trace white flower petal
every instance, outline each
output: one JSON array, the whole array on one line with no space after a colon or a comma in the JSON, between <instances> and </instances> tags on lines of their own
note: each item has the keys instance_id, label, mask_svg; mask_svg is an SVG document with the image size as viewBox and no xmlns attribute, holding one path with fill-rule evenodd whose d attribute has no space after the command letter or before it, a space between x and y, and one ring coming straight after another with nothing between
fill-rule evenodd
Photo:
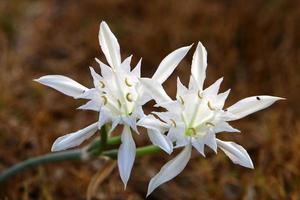
<instances>
[{"instance_id":1,"label":"white flower petal","mask_svg":"<svg viewBox=\"0 0 300 200\"><path fill-rule=\"evenodd\" d=\"M99 130L102 126L110 121L111 121L111 112L103 106L102 106L100 110L98 125Z\"/></svg>"},{"instance_id":2,"label":"white flower petal","mask_svg":"<svg viewBox=\"0 0 300 200\"><path fill-rule=\"evenodd\" d=\"M176 50L171 53L165 57L159 65L158 68L154 74L152 78L153 79L157 81L161 84L170 76L175 69L179 63L185 56L191 47L192 45L184 47L183 47Z\"/></svg>"},{"instance_id":3,"label":"white flower petal","mask_svg":"<svg viewBox=\"0 0 300 200\"><path fill-rule=\"evenodd\" d=\"M133 68L132 72L135 76L136 77L140 78L141 76L141 66L142 58L141 58L134 69Z\"/></svg>"},{"instance_id":4,"label":"white flower petal","mask_svg":"<svg viewBox=\"0 0 300 200\"><path fill-rule=\"evenodd\" d=\"M181 112L182 108L181 110L181 106L182 104L178 101L170 100L172 101L165 101L159 102L153 106L156 107L162 107L167 109L168 110L174 112L172 113L176 113Z\"/></svg>"},{"instance_id":5,"label":"white flower petal","mask_svg":"<svg viewBox=\"0 0 300 200\"><path fill-rule=\"evenodd\" d=\"M137 105L139 104L137 103L135 111L132 113L132 116L137 117L135 118L140 119L146 116L141 105Z\"/></svg>"},{"instance_id":6,"label":"white flower petal","mask_svg":"<svg viewBox=\"0 0 300 200\"><path fill-rule=\"evenodd\" d=\"M74 98L80 95L85 92L88 88L69 78L65 76L59 75L45 75L47 76L43 76L38 79L35 79L35 81L59 91L66 95L74 97Z\"/></svg>"},{"instance_id":7,"label":"white flower petal","mask_svg":"<svg viewBox=\"0 0 300 200\"><path fill-rule=\"evenodd\" d=\"M205 157L205 153L204 148L205 145L203 140L201 139L193 139L192 142L193 147L196 148L197 151Z\"/></svg>"},{"instance_id":8,"label":"white flower petal","mask_svg":"<svg viewBox=\"0 0 300 200\"><path fill-rule=\"evenodd\" d=\"M170 128L168 133L167 136L172 142L175 142L175 144L174 148L176 148L188 145L189 144L189 140L188 138L184 136L184 132L185 128L182 126L177 125L176 127L172 127Z\"/></svg>"},{"instance_id":9,"label":"white flower petal","mask_svg":"<svg viewBox=\"0 0 300 200\"><path fill-rule=\"evenodd\" d=\"M99 101L95 100L91 100L89 101L85 104L77 108L77 109L86 110L90 110L99 112L101 107L101 103Z\"/></svg>"},{"instance_id":10,"label":"white flower petal","mask_svg":"<svg viewBox=\"0 0 300 200\"><path fill-rule=\"evenodd\" d=\"M167 136L163 134L159 131L156 129L148 129L148 135L151 142L155 145L159 147L166 152L166 153L171 154L173 150L173 145L171 141Z\"/></svg>"},{"instance_id":11,"label":"white flower petal","mask_svg":"<svg viewBox=\"0 0 300 200\"><path fill-rule=\"evenodd\" d=\"M130 72L131 68L130 65L132 57L132 55L131 55L125 59L121 64L121 68L126 72Z\"/></svg>"},{"instance_id":12,"label":"white flower petal","mask_svg":"<svg viewBox=\"0 0 300 200\"><path fill-rule=\"evenodd\" d=\"M218 94L220 86L223 80L223 78L224 77L220 78L214 83L204 90L204 96L210 97L214 97Z\"/></svg>"},{"instance_id":13,"label":"white flower petal","mask_svg":"<svg viewBox=\"0 0 300 200\"><path fill-rule=\"evenodd\" d=\"M240 132L239 130L232 127L229 123L225 122L220 122L216 124L215 123L215 127L213 129L215 133L224 132Z\"/></svg>"},{"instance_id":14,"label":"white flower petal","mask_svg":"<svg viewBox=\"0 0 300 200\"><path fill-rule=\"evenodd\" d=\"M253 169L254 167L252 161L247 152L243 147L233 142L227 142L217 139L217 143L219 148L224 151L225 154L231 159L233 163L238 164L245 167Z\"/></svg>"},{"instance_id":15,"label":"white flower petal","mask_svg":"<svg viewBox=\"0 0 300 200\"><path fill-rule=\"evenodd\" d=\"M156 129L160 131L161 132L165 132L169 126L166 124L162 122L156 118L152 115L148 115L144 117L139 120L137 124L139 126L141 126L147 129Z\"/></svg>"},{"instance_id":16,"label":"white flower petal","mask_svg":"<svg viewBox=\"0 0 300 200\"><path fill-rule=\"evenodd\" d=\"M199 89L199 88L194 76L192 75L191 74L188 87L190 91L200 90Z\"/></svg>"},{"instance_id":17,"label":"white flower petal","mask_svg":"<svg viewBox=\"0 0 300 200\"><path fill-rule=\"evenodd\" d=\"M102 62L97 58L95 58L96 61L99 65L101 70L101 74L104 78L108 78L112 76L112 72L111 68Z\"/></svg>"},{"instance_id":18,"label":"white flower petal","mask_svg":"<svg viewBox=\"0 0 300 200\"><path fill-rule=\"evenodd\" d=\"M146 92L144 89L146 88L142 85L140 85L141 90L140 91L141 96L140 97L138 100L138 104L143 105L150 101L151 99L152 101L152 97L151 97L149 92Z\"/></svg>"},{"instance_id":19,"label":"white flower petal","mask_svg":"<svg viewBox=\"0 0 300 200\"><path fill-rule=\"evenodd\" d=\"M162 102L166 102L171 101L171 99L167 94L163 88L161 84L154 80L147 78L141 78L140 81L143 86L146 90L149 95L158 103Z\"/></svg>"},{"instance_id":20,"label":"white flower petal","mask_svg":"<svg viewBox=\"0 0 300 200\"><path fill-rule=\"evenodd\" d=\"M215 133L211 132L207 133L204 139L204 143L209 147L216 153L217 153L217 146Z\"/></svg>"},{"instance_id":21,"label":"white flower petal","mask_svg":"<svg viewBox=\"0 0 300 200\"><path fill-rule=\"evenodd\" d=\"M136 133L139 133L137 128L136 119L137 118L131 117L122 117L123 122L127 125L131 127Z\"/></svg>"},{"instance_id":22,"label":"white flower petal","mask_svg":"<svg viewBox=\"0 0 300 200\"><path fill-rule=\"evenodd\" d=\"M85 128L69 134L63 136L56 139L52 146L51 151L59 151L71 148L79 145L84 141L92 136L98 129L97 123L95 123Z\"/></svg>"},{"instance_id":23,"label":"white flower petal","mask_svg":"<svg viewBox=\"0 0 300 200\"><path fill-rule=\"evenodd\" d=\"M119 123L120 125L121 119L122 118L119 117L115 118L112 122L111 129L110 127L109 133L113 133L111 132L116 128Z\"/></svg>"},{"instance_id":24,"label":"white flower petal","mask_svg":"<svg viewBox=\"0 0 300 200\"><path fill-rule=\"evenodd\" d=\"M188 90L181 82L178 76L177 79L177 92L176 97L177 99L181 97L179 96L181 96L187 93L188 91Z\"/></svg>"},{"instance_id":25,"label":"white flower petal","mask_svg":"<svg viewBox=\"0 0 300 200\"><path fill-rule=\"evenodd\" d=\"M214 106L219 109L222 109L224 106L226 100L230 92L230 89L228 89L228 90L224 92L217 95L216 100L214 103Z\"/></svg>"},{"instance_id":26,"label":"white flower petal","mask_svg":"<svg viewBox=\"0 0 300 200\"><path fill-rule=\"evenodd\" d=\"M124 127L121 138L122 143L118 151L118 164L120 176L124 184L125 189L131 173L136 154L136 146L132 136L131 131L129 126L124 126Z\"/></svg>"},{"instance_id":27,"label":"white flower petal","mask_svg":"<svg viewBox=\"0 0 300 200\"><path fill-rule=\"evenodd\" d=\"M113 69L117 69L120 66L121 62L120 47L116 37L114 35L111 31L107 24L103 21L100 25L99 36L99 42L102 50L105 55L107 61Z\"/></svg>"},{"instance_id":28,"label":"white flower petal","mask_svg":"<svg viewBox=\"0 0 300 200\"><path fill-rule=\"evenodd\" d=\"M90 69L91 74L93 78L93 83L95 88L97 88L98 87L100 83L99 83L102 78L99 74L95 72L95 70L91 67L89 67Z\"/></svg>"},{"instance_id":29,"label":"white flower petal","mask_svg":"<svg viewBox=\"0 0 300 200\"><path fill-rule=\"evenodd\" d=\"M235 120L242 118L248 115L258 111L266 108L270 106L275 102L279 100L283 100L284 98L277 97L271 96L262 95L260 96L255 96L246 98L239 101L227 109L228 111L229 112L235 115Z\"/></svg>"},{"instance_id":30,"label":"white flower petal","mask_svg":"<svg viewBox=\"0 0 300 200\"><path fill-rule=\"evenodd\" d=\"M200 41L198 44L195 52L193 56L192 64L191 68L191 72L195 79L197 83L198 87L202 92L203 88L204 81L206 77L207 59L207 52L205 48Z\"/></svg>"},{"instance_id":31,"label":"white flower petal","mask_svg":"<svg viewBox=\"0 0 300 200\"><path fill-rule=\"evenodd\" d=\"M150 181L148 188L147 196L151 194L157 187L166 182L172 179L178 175L186 166L191 156L191 146L189 143L177 156L165 164L161 169L158 174L155 175Z\"/></svg>"},{"instance_id":32,"label":"white flower petal","mask_svg":"<svg viewBox=\"0 0 300 200\"><path fill-rule=\"evenodd\" d=\"M73 98L78 99L98 99L100 98L100 94L98 89L94 88L90 88L92 89L88 89L83 93L82 94L75 97Z\"/></svg>"}]
</instances>

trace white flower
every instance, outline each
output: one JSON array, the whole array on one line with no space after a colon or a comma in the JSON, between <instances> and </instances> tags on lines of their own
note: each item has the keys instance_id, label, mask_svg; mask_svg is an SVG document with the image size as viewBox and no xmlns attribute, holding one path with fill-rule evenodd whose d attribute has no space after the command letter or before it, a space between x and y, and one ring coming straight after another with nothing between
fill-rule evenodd
<instances>
[{"instance_id":1,"label":"white flower","mask_svg":"<svg viewBox=\"0 0 300 200\"><path fill-rule=\"evenodd\" d=\"M85 140L92 136L97 130L107 123L111 124L110 132L119 124L123 124L124 127L121 138L122 142L118 152L118 165L121 178L126 187L135 158L136 147L132 136L131 129L138 133L136 121L144 116L142 106L152 98L145 91L144 87L140 84L140 80L145 80L154 85L160 85L169 77L176 67L186 54L191 46L183 47L176 50L163 59L154 75L151 79L147 78L141 78L141 59L132 71L130 65L132 56L128 56L122 63L121 59L120 48L118 41L105 22L101 22L99 34L99 43L109 65L104 64L98 58L96 60L100 66L101 71L101 75L97 74L94 69L90 67L91 74L93 78L94 87L90 89L85 87L73 80L64 76L56 75L52 75L44 76L36 80L38 82L53 88L65 94L73 97L77 99L81 98L90 100L86 104L79 107L79 109L92 110L100 112L98 123L95 123L79 131L58 138L53 144L52 151L59 151L79 145ZM167 137L160 132L150 130L148 133L150 140L168 153L172 152L173 148L172 144Z\"/></svg>"},{"instance_id":2,"label":"white flower","mask_svg":"<svg viewBox=\"0 0 300 200\"><path fill-rule=\"evenodd\" d=\"M192 146L201 154L205 157L204 148L205 144L217 153L217 146L235 163L248 168L253 168L253 164L248 154L244 148L233 142L228 142L222 141L216 138L216 134L220 132L241 132L229 125L228 121L236 120L267 107L282 98L270 96L256 96L246 98L240 101L226 109L222 109L230 90L218 94L222 78L218 79L214 84L203 90L203 84L206 76L207 58L207 53L200 41L193 56L191 71L192 74L190 78L189 87L187 88L177 79L177 91L176 100L172 100L166 94L161 87L155 86L148 80L143 80L142 83L150 91L152 96L156 101L158 106L165 108L167 112L151 112L159 117L162 121L159 120L152 115L145 116L137 123L147 128L163 133L167 131L167 137L169 137L176 147L184 147L181 153L162 167L159 173L152 178L149 184L148 191L148 195L156 188L160 185L168 181L178 175L186 166L191 156Z\"/></svg>"}]
</instances>

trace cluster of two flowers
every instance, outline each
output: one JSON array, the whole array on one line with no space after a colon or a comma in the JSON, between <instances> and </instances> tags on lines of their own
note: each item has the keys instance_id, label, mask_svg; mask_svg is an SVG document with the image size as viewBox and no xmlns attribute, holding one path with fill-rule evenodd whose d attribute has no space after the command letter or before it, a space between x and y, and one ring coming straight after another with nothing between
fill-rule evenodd
<instances>
[{"instance_id":1,"label":"cluster of two flowers","mask_svg":"<svg viewBox=\"0 0 300 200\"><path fill-rule=\"evenodd\" d=\"M59 75L48 75L35 80L70 96L89 100L78 109L91 110L99 112L99 120L91 125L76 132L59 137L52 146L52 151L59 151L77 146L90 137L105 124L111 124L110 133L119 123L124 126L121 135L121 144L118 151L118 165L121 178L126 187L135 158L136 146L132 136L132 130L138 134L137 126L146 127L150 141L171 155L173 148L183 147L182 151L174 158L164 165L159 172L151 180L148 187L148 195L157 187L178 175L186 166L190 158L193 146L201 154L205 157L204 148L205 144L216 152L219 147L235 163L253 169L252 161L244 148L233 142L222 141L216 138L218 132L240 132L228 124L229 121L236 120L269 106L282 98L270 96L262 96L248 97L225 109L223 107L230 90L219 94L219 90L222 78L207 88L203 89L204 81L206 77L207 59L207 52L199 41L193 56L189 86L185 87L177 78L177 90L176 99L172 100L163 89L162 84L173 72L181 60L185 57L191 46L183 47L174 51L164 58L151 78L141 78L141 59L131 71L131 56L121 61L120 47L118 41L104 21L100 25L99 38L99 43L109 65L103 63L97 59L101 69L101 75L97 74L94 69L90 68L94 83L94 87L90 89L67 77ZM144 114L142 106L150 100L155 100L157 106L165 108L166 112L153 112L149 115Z\"/></svg>"}]
</instances>

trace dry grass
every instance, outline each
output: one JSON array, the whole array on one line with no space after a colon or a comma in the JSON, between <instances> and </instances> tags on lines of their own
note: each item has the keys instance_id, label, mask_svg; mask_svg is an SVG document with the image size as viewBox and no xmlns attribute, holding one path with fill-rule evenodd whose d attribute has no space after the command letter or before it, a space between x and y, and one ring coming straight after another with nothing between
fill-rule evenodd
<instances>
[{"instance_id":1,"label":"dry grass","mask_svg":"<svg viewBox=\"0 0 300 200\"><path fill-rule=\"evenodd\" d=\"M265 1L161 1L157 0L147 4L124 1L57 1L0 1L0 170L29 157L48 153L52 143L56 137L83 127L94 121L98 116L94 113L74 110L81 103L33 82L32 79L47 74L62 74L67 75L91 87L88 65L96 66L93 57L99 57L104 60L98 46L97 35L100 20L106 20L118 37L124 57L134 53L136 63L139 58L143 57L143 75L151 75L162 58L169 52L178 47L202 40L209 52L208 85L219 77L226 76L222 89L232 87L232 94L229 98L227 106L244 97L259 94L267 94L286 97L286 101L277 103L271 108L234 123L244 133L239 135L221 134L226 138L242 144L246 147L255 164L255 170L248 170L233 164L221 153L216 155L209 153L206 159L196 154L183 173L175 179L156 190L149 199L292 199L300 199L300 138L300 109L299 105L300 73L300 3L296 1L271 0ZM0 187L0 199L84 199L89 182L102 164L102 160L96 160L90 163L68 162L44 166L18 175ZM94 199L144 199L148 180L170 157L163 155L140 158L136 161L132 177L125 192L116 169L100 187ZM186 84L190 71L191 52L165 86L170 94L175 95L174 81L178 75ZM146 136L139 144L147 143Z\"/></svg>"}]
</instances>

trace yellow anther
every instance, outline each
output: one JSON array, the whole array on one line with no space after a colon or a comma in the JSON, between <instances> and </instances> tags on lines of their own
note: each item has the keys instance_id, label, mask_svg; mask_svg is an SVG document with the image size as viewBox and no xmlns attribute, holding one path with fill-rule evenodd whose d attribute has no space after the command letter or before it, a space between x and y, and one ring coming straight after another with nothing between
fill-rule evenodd
<instances>
[{"instance_id":1,"label":"yellow anther","mask_svg":"<svg viewBox=\"0 0 300 200\"><path fill-rule=\"evenodd\" d=\"M101 89L102 88L106 87L105 86L105 83L103 81L99 81Z\"/></svg>"},{"instance_id":2,"label":"yellow anther","mask_svg":"<svg viewBox=\"0 0 300 200\"><path fill-rule=\"evenodd\" d=\"M132 102L133 101L131 93L127 93L126 96L127 101Z\"/></svg>"},{"instance_id":3,"label":"yellow anther","mask_svg":"<svg viewBox=\"0 0 300 200\"><path fill-rule=\"evenodd\" d=\"M208 106L210 110L214 111L216 109L214 108L213 108L209 100L208 102Z\"/></svg>"},{"instance_id":4,"label":"yellow anther","mask_svg":"<svg viewBox=\"0 0 300 200\"><path fill-rule=\"evenodd\" d=\"M102 101L103 99L103 104L106 105L108 101L107 97L103 95L102 97L101 95Z\"/></svg>"},{"instance_id":5,"label":"yellow anther","mask_svg":"<svg viewBox=\"0 0 300 200\"><path fill-rule=\"evenodd\" d=\"M176 124L175 120L171 119L170 120L171 122L174 127L176 128L177 124Z\"/></svg>"},{"instance_id":6,"label":"yellow anther","mask_svg":"<svg viewBox=\"0 0 300 200\"><path fill-rule=\"evenodd\" d=\"M117 100L119 108L121 108L122 105L120 100L119 99Z\"/></svg>"},{"instance_id":7,"label":"yellow anther","mask_svg":"<svg viewBox=\"0 0 300 200\"><path fill-rule=\"evenodd\" d=\"M199 98L202 99L203 99L203 96L201 91L199 89L198 93L197 93Z\"/></svg>"},{"instance_id":8,"label":"yellow anther","mask_svg":"<svg viewBox=\"0 0 300 200\"><path fill-rule=\"evenodd\" d=\"M215 125L214 124L210 122L209 122L204 123L208 126L210 126L214 127Z\"/></svg>"},{"instance_id":9,"label":"yellow anther","mask_svg":"<svg viewBox=\"0 0 300 200\"><path fill-rule=\"evenodd\" d=\"M182 97L180 96L179 95L180 103L183 104L184 104L184 101Z\"/></svg>"},{"instance_id":10,"label":"yellow anther","mask_svg":"<svg viewBox=\"0 0 300 200\"><path fill-rule=\"evenodd\" d=\"M132 87L133 86L129 81L127 77L125 79L125 83L128 87Z\"/></svg>"}]
</instances>

